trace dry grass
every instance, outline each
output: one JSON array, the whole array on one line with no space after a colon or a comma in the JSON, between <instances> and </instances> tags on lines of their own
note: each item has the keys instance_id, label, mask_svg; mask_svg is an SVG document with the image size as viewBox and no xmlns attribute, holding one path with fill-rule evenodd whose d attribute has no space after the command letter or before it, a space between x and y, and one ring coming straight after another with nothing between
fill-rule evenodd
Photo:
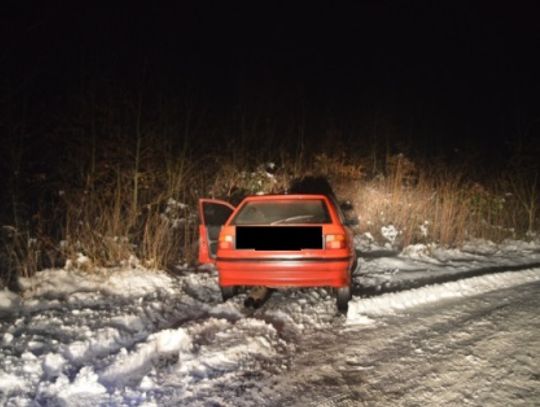
<instances>
[{"instance_id":1,"label":"dry grass","mask_svg":"<svg viewBox=\"0 0 540 407\"><path fill-rule=\"evenodd\" d=\"M357 194L353 199L356 211L359 215L361 224L380 241L385 241L380 231L383 226L393 225L400 233L397 241L402 245L428 240L448 244L461 243L468 233L468 208L462 197L463 193L456 184L455 180L446 180L436 186L422 177L415 186L404 186L395 182L395 178L390 177L372 180L359 185Z\"/></svg>"},{"instance_id":2,"label":"dry grass","mask_svg":"<svg viewBox=\"0 0 540 407\"><path fill-rule=\"evenodd\" d=\"M63 239L63 253L66 258L74 258L80 253L90 258L95 265L108 267L124 264L130 259L137 258L145 267L158 268L168 268L181 257L188 261L194 260L192 247L196 239L195 233L196 227L194 214L196 210L194 198L200 181L192 172L193 166L184 156L176 160L159 160L154 157L155 161L137 163L146 164L145 168L138 170L136 184L133 179L133 173L130 168L111 170L89 181L90 187L82 191L77 189L65 193L63 200L65 207L65 222L62 233ZM138 194L133 194L136 187Z\"/></svg>"},{"instance_id":3,"label":"dry grass","mask_svg":"<svg viewBox=\"0 0 540 407\"><path fill-rule=\"evenodd\" d=\"M64 185L52 217L49 211L37 214L44 224L57 225L56 234L46 232L50 227L5 230L3 255L11 274L30 275L45 265L57 265L81 255L87 256L95 266L109 266L141 264L153 268L167 268L181 261L194 262L197 255L197 199L206 195L233 201L246 194L284 192L292 178L307 175L324 175L335 185L338 196L351 200L360 221L359 232L369 232L381 243L386 242L380 228L392 225L400 232L393 244L400 247L417 242L434 242L450 246L459 245L468 238L481 237L497 241L509 237L521 237L538 228L538 198L536 185L523 176L508 173L486 185L470 182L464 173L435 165L419 165L402 155L387 157L385 172L368 178L364 169L373 167L369 162L349 156L320 154L305 158L282 153L275 169L269 172L266 157L255 160L241 160L225 153L192 160L184 150L173 155L152 139L141 141L137 162L130 156L106 156L104 160L94 160L92 167L79 167L80 179ZM12 278L3 272L3 280Z\"/></svg>"},{"instance_id":4,"label":"dry grass","mask_svg":"<svg viewBox=\"0 0 540 407\"><path fill-rule=\"evenodd\" d=\"M435 166L419 169L406 157L398 156L389 158L386 176L378 176L370 180L363 180L352 183L346 192L353 202L361 224L361 229L372 234L380 242L386 242L381 232L382 227L392 225L400 232L394 243L402 247L412 243L423 242L435 242L449 246L458 245L471 238L484 238L497 241L507 238L525 237L527 231L537 226L538 219L535 212L531 214L535 199L532 186L525 192L521 189L521 194L508 192L508 185L523 185L524 180L513 174L506 174L504 178L493 180L491 188L472 182L466 178L462 172L439 168Z\"/></svg>"}]
</instances>

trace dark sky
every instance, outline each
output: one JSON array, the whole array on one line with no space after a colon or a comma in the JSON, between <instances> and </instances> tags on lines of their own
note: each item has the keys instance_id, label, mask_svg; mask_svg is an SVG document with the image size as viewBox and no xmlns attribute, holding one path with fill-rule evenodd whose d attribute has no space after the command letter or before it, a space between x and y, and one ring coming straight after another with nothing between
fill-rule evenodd
<instances>
[{"instance_id":1,"label":"dark sky","mask_svg":"<svg viewBox=\"0 0 540 407\"><path fill-rule=\"evenodd\" d=\"M540 23L540 9L535 2L383 1L347 2L278 2L180 1L173 7L155 1L143 6L134 3L121 5L76 2L60 7L48 3L10 2L1 15L2 39L0 59L6 98L21 96L46 100L52 95L70 91L86 76L137 88L143 74L154 88L175 94L188 87L195 88L210 103L225 107L238 101L242 94L248 100L259 94L271 95L275 102L291 94L317 111L354 115L361 109L412 117L421 116L438 123L434 131L444 126L484 139L510 137L517 124L533 127L540 116Z\"/></svg>"}]
</instances>

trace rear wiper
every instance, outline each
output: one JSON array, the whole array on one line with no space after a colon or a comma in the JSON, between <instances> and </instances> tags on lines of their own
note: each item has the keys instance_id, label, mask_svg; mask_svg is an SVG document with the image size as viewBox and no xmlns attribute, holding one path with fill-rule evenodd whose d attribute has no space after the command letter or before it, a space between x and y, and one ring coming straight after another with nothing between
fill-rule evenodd
<instances>
[{"instance_id":1,"label":"rear wiper","mask_svg":"<svg viewBox=\"0 0 540 407\"><path fill-rule=\"evenodd\" d=\"M298 221L304 219L309 219L314 217L314 215L299 215L291 217L290 217L277 220L270 223L270 225L274 225L291 222Z\"/></svg>"}]
</instances>

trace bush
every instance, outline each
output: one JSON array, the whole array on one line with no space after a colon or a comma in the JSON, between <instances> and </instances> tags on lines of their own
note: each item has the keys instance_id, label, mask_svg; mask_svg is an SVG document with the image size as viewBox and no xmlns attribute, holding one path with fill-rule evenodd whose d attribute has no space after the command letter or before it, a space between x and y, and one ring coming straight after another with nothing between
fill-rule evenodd
<instances>
[{"instance_id":1,"label":"bush","mask_svg":"<svg viewBox=\"0 0 540 407\"><path fill-rule=\"evenodd\" d=\"M18 227L4 226L2 232L2 279L6 282L16 274L27 276L44 267L63 265L67 260L76 267L81 256L88 259L95 268L126 265L168 269L179 262L194 262L197 257L197 198L207 196L238 202L245 195L288 191L290 181L307 176L323 176L331 181L338 198L350 200L360 221L357 232L370 232L381 244L387 242L398 248L416 242L435 242L446 245L458 245L470 238L477 237L499 240L509 237L523 237L537 229L538 188L537 181L531 183L524 175L509 171L484 184L470 180L464 170L450 169L440 164L418 164L403 155L386 156L384 172L368 176L363 169L372 167L368 160L352 155L305 154L301 157L281 153L277 162L270 161L268 155L232 160L225 150L194 160L185 148L173 152L167 143L153 137L142 137L129 155L117 146L118 140L101 145L102 151L94 151L90 160L74 160L61 169L62 174L79 174L73 177L59 176L56 182L43 186L46 191L36 212Z\"/></svg>"}]
</instances>

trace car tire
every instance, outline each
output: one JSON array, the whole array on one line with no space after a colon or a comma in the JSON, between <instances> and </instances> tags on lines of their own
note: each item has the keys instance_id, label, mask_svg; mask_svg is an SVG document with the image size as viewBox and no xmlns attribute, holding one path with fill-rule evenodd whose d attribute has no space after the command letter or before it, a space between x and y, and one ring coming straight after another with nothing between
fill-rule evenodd
<instances>
[{"instance_id":1,"label":"car tire","mask_svg":"<svg viewBox=\"0 0 540 407\"><path fill-rule=\"evenodd\" d=\"M348 303L352 296L351 289L350 285L345 287L341 287L336 290L336 300L337 308L340 313L346 313L348 309Z\"/></svg>"},{"instance_id":2,"label":"car tire","mask_svg":"<svg viewBox=\"0 0 540 407\"><path fill-rule=\"evenodd\" d=\"M231 298L235 296L237 292L237 287L235 286L222 286L221 288L220 286L222 297L222 298L224 302Z\"/></svg>"}]
</instances>

